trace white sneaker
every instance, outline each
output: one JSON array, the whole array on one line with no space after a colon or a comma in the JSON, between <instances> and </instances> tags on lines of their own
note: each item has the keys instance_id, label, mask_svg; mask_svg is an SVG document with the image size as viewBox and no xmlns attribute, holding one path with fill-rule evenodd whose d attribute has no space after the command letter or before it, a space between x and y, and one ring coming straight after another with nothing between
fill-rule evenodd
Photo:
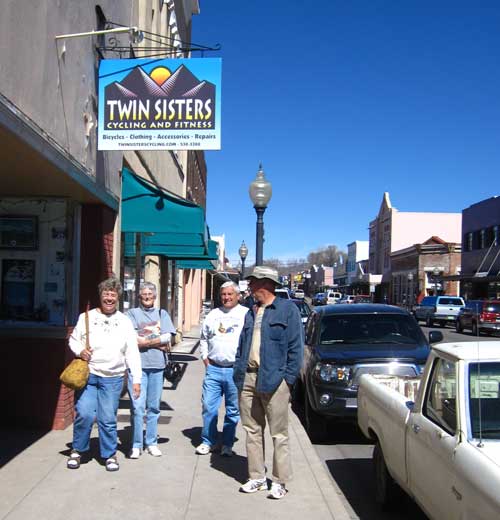
<instances>
[{"instance_id":1,"label":"white sneaker","mask_svg":"<svg viewBox=\"0 0 500 520\"><path fill-rule=\"evenodd\" d=\"M146 448L146 451L151 455L155 457L158 457L162 456L162 453L160 449L159 449L157 445L151 445Z\"/></svg>"},{"instance_id":2,"label":"white sneaker","mask_svg":"<svg viewBox=\"0 0 500 520\"><path fill-rule=\"evenodd\" d=\"M232 457L233 455L233 451L231 447L227 446L222 446L221 451L221 456L228 457Z\"/></svg>"},{"instance_id":3,"label":"white sneaker","mask_svg":"<svg viewBox=\"0 0 500 520\"><path fill-rule=\"evenodd\" d=\"M240 491L246 493L254 493L258 491L264 490L268 491L267 481L266 477L263 479L249 479L245 484L240 487Z\"/></svg>"},{"instance_id":4,"label":"white sneaker","mask_svg":"<svg viewBox=\"0 0 500 520\"><path fill-rule=\"evenodd\" d=\"M195 453L201 455L205 455L209 454L212 450L212 447L204 443L202 443L196 448Z\"/></svg>"},{"instance_id":5,"label":"white sneaker","mask_svg":"<svg viewBox=\"0 0 500 520\"><path fill-rule=\"evenodd\" d=\"M277 482L272 482L271 488L269 494L268 493L268 498L275 499L280 499L284 497L288 491L286 489L284 484L281 484Z\"/></svg>"},{"instance_id":6,"label":"white sneaker","mask_svg":"<svg viewBox=\"0 0 500 520\"><path fill-rule=\"evenodd\" d=\"M140 457L141 453L141 452L140 448L133 448L130 450L129 457L131 459L137 459Z\"/></svg>"}]
</instances>

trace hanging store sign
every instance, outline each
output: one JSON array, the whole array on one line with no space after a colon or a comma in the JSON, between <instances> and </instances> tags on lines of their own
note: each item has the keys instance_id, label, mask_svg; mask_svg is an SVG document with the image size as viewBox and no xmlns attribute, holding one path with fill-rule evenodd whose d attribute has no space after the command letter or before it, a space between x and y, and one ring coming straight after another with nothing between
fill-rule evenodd
<instances>
[{"instance_id":1,"label":"hanging store sign","mask_svg":"<svg viewBox=\"0 0 500 520\"><path fill-rule=\"evenodd\" d=\"M138 59L102 60L99 69L99 104L98 149L103 150L187 150L220 150L221 116L221 58L193 58L188 59Z\"/></svg>"}]
</instances>

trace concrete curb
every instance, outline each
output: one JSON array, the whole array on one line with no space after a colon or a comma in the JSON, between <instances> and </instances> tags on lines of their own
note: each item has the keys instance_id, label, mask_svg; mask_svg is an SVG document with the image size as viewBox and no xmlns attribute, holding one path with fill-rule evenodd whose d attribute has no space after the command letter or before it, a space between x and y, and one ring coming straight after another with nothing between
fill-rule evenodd
<instances>
[{"instance_id":1,"label":"concrete curb","mask_svg":"<svg viewBox=\"0 0 500 520\"><path fill-rule=\"evenodd\" d=\"M345 504L346 499L338 486L328 472L312 444L305 430L300 421L293 411L290 411L290 426L297 438L304 457L308 462L310 468L318 488L332 516L336 520L351 520L357 518L350 513Z\"/></svg>"}]
</instances>

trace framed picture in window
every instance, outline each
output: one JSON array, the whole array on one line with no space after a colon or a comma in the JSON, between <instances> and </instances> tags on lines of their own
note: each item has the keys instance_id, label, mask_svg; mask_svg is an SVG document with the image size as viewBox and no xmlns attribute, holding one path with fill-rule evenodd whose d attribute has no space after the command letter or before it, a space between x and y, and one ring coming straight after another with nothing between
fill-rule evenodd
<instances>
[{"instance_id":1,"label":"framed picture in window","mask_svg":"<svg viewBox=\"0 0 500 520\"><path fill-rule=\"evenodd\" d=\"M0 249L34 250L38 248L38 219L36 216L0 215Z\"/></svg>"}]
</instances>

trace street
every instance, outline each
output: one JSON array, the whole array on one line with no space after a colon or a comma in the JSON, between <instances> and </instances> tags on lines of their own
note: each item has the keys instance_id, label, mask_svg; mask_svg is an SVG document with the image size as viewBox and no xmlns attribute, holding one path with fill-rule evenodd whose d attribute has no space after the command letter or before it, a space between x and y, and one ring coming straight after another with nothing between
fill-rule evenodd
<instances>
[{"instance_id":1,"label":"street","mask_svg":"<svg viewBox=\"0 0 500 520\"><path fill-rule=\"evenodd\" d=\"M408 497L404 496L398 508L392 511L382 511L375 501L374 484L372 473L372 457L373 445L369 443L354 424L332 424L330 428L330 441L322 444L314 444L317 453L326 466L347 500L347 509L351 511L352 517L364 520L400 519L411 520L426 520L426 516L416 504ZM462 341L472 341L478 339L469 333L458 334L451 326L444 328L430 328L422 326L422 330L427 337L430 330L439 330L443 332L445 342ZM487 341L495 338L480 335L479 341ZM296 411L303 421L301 410Z\"/></svg>"}]
</instances>

